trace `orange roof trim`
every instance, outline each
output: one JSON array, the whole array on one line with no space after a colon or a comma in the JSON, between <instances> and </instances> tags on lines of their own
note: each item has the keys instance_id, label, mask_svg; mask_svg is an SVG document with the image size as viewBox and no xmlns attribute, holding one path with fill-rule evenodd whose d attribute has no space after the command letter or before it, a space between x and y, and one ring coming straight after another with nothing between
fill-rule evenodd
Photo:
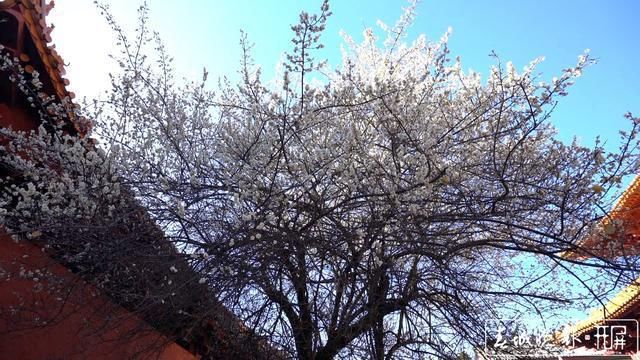
<instances>
[{"instance_id":1,"label":"orange roof trim","mask_svg":"<svg viewBox=\"0 0 640 360\"><path fill-rule=\"evenodd\" d=\"M624 289L608 302L604 306L594 310L590 313L588 318L577 323L574 327L574 334L580 335L592 329L596 326L603 324L606 319L615 319L624 318L627 313L640 303L640 277L632 283Z\"/></svg>"},{"instance_id":2,"label":"orange roof trim","mask_svg":"<svg viewBox=\"0 0 640 360\"><path fill-rule=\"evenodd\" d=\"M625 255L636 255L640 254L640 175L636 175L628 187L619 198L609 213L601 219L596 228L593 232L581 240L578 244L583 250L572 250L565 252L562 256L569 259L586 259L595 255L607 258L613 258Z\"/></svg>"}]
</instances>

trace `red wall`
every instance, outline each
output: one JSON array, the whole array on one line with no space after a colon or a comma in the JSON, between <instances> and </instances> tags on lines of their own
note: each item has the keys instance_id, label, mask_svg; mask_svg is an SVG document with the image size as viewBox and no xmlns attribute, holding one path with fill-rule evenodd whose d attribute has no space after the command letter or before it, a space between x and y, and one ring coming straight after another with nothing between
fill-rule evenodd
<instances>
[{"instance_id":1,"label":"red wall","mask_svg":"<svg viewBox=\"0 0 640 360\"><path fill-rule=\"evenodd\" d=\"M6 104L0 102L0 127L12 127L13 130L21 130L25 131L37 128L37 122L29 117L28 113L22 109L15 107L10 107Z\"/></svg>"},{"instance_id":2,"label":"red wall","mask_svg":"<svg viewBox=\"0 0 640 360\"><path fill-rule=\"evenodd\" d=\"M167 339L138 318L115 304L42 252L40 248L25 241L16 242L4 234L0 238L0 359L52 359L197 359L194 355Z\"/></svg>"},{"instance_id":3,"label":"red wall","mask_svg":"<svg viewBox=\"0 0 640 360\"><path fill-rule=\"evenodd\" d=\"M197 359L194 355L160 334L139 318L112 302L97 290L48 256L38 247L25 241L15 242L0 229L0 360L95 359ZM11 127L15 130L29 130L37 127L37 122L23 109L0 103L0 127Z\"/></svg>"}]
</instances>

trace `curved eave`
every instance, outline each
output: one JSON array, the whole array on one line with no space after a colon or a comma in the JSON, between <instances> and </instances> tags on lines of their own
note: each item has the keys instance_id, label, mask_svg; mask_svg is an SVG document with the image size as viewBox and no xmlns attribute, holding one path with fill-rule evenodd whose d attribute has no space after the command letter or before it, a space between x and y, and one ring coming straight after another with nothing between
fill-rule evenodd
<instances>
[{"instance_id":1,"label":"curved eave","mask_svg":"<svg viewBox=\"0 0 640 360\"><path fill-rule=\"evenodd\" d=\"M23 15L28 29L32 39L44 64L48 75L51 79L57 95L61 100L71 95L66 89L67 81L62 76L65 72L62 59L55 51L52 46L51 48L46 44L51 40L49 35L51 28L46 25L42 11L39 6L37 7L30 1L22 0L20 5L23 9Z\"/></svg>"},{"instance_id":2,"label":"curved eave","mask_svg":"<svg viewBox=\"0 0 640 360\"><path fill-rule=\"evenodd\" d=\"M588 318L577 323L574 327L574 334L579 336L591 330L596 326L603 324L605 320L612 319L618 319L623 318L634 308L640 304L640 277L624 289L602 307L591 312Z\"/></svg>"},{"instance_id":3,"label":"curved eave","mask_svg":"<svg viewBox=\"0 0 640 360\"><path fill-rule=\"evenodd\" d=\"M587 259L595 255L607 258L614 258L624 254L629 255L636 255L640 253L640 248L635 248L640 242L640 175L636 175L632 182L618 199L612 209L607 216L603 217L593 233L582 239L578 244L579 249L568 251L561 255L568 259ZM612 234L606 235L603 231L607 226L618 221L623 227ZM613 238L615 241L608 241Z\"/></svg>"},{"instance_id":4,"label":"curved eave","mask_svg":"<svg viewBox=\"0 0 640 360\"><path fill-rule=\"evenodd\" d=\"M51 41L50 33L54 29L47 25L45 18L48 13L53 7L53 1L46 6L42 0L6 0L0 2L0 10L12 8L18 10L23 16L25 25L42 61L46 75L50 79L56 96L61 100L68 99L65 103L71 121L75 129L81 134L85 134L87 130L83 124L75 118L73 107L71 101L75 96L74 92L69 92L66 88L70 81L62 76L66 73L63 60L56 50L54 45L48 45Z\"/></svg>"}]
</instances>

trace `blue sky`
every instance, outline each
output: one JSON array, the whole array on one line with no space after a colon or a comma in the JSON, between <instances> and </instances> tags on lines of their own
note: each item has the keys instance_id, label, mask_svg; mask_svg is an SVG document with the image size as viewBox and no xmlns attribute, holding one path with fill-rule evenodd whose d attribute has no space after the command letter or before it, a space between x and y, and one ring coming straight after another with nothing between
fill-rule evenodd
<instances>
[{"instance_id":1,"label":"blue sky","mask_svg":"<svg viewBox=\"0 0 640 360\"><path fill-rule=\"evenodd\" d=\"M422 32L432 39L438 39L450 25L454 29L450 40L451 56L461 55L463 66L486 74L493 61L487 55L494 49L504 61L511 60L519 69L537 56L545 56L546 60L539 69L548 80L576 62L576 58L586 47L600 61L590 68L571 90L569 96L561 100L553 119L564 141L576 135L587 145L599 134L613 145L617 139L617 130L628 126L622 115L628 110L640 115L640 48L637 44L640 34L636 21L640 16L640 2L632 0L597 1L593 0L542 0L530 1L496 0L489 1L442 0L419 3L415 23L410 32L409 41ZM235 73L240 55L238 43L240 29L244 29L255 44L254 55L267 77L271 75L282 53L290 49L290 25L295 23L301 10L314 11L320 7L321 0L237 0L231 1L209 0L193 0L180 6L165 0L150 0L152 26L160 32L176 62L180 75L199 77L204 65L213 77ZM111 68L107 55L111 48L111 35L90 0L59 0L49 19L57 26L52 38L68 64L68 74L74 91L80 96L94 96L108 85L106 74ZM330 3L333 13L323 38L326 47L321 54L335 64L339 61L340 29L358 38L366 27L375 27L378 19L392 25L408 3L401 1L383 1L341 0ZM126 27L135 24L135 10L139 2L128 0L107 0L116 16Z\"/></svg>"}]
</instances>

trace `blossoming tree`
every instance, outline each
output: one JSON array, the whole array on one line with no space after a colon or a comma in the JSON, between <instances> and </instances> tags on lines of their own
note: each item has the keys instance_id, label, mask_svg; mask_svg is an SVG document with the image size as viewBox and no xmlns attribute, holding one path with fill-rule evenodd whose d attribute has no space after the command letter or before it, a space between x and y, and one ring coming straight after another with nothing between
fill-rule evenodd
<instances>
[{"instance_id":1,"label":"blossoming tree","mask_svg":"<svg viewBox=\"0 0 640 360\"><path fill-rule=\"evenodd\" d=\"M0 105L5 106L5 89L15 87L14 107L23 106L39 127L20 131L11 127L0 129L0 241L7 241L7 232L18 245L3 248L12 250L0 258L0 280L2 299L0 310L3 338L33 336L30 330L57 331L62 327L68 329L80 347L73 349L75 356L88 350L83 346L106 343L119 347L135 347L136 359L159 355L173 340L202 356L211 356L211 343L216 344L215 356L243 359L271 358L271 350L241 327L236 318L217 301L201 276L190 267L187 260L163 234L136 200L112 163L114 159L95 145L95 140L77 128L90 125L68 99L59 100L47 94L39 73L0 44ZM32 247L21 247L24 240L36 245L47 255L42 255ZM4 124L15 124L14 113L8 112L8 119L2 119ZM62 270L61 264L74 275Z\"/></svg>"},{"instance_id":2,"label":"blossoming tree","mask_svg":"<svg viewBox=\"0 0 640 360\"><path fill-rule=\"evenodd\" d=\"M622 134L622 145L617 153L608 153L599 142L592 148L560 142L549 119L556 103L592 60L587 52L549 83L536 74L537 59L520 73L497 57L485 80L477 73L464 71L459 59L450 60L446 34L436 43L421 36L408 46L404 41L414 13L411 6L394 27L381 26L387 36L382 47L371 29L360 44L346 36L342 64L334 70L314 58L330 11L326 1L317 15L302 13L298 24L292 27L294 49L288 54L276 83L265 83L250 57L251 44L242 36L241 80L236 84L223 78L218 92L208 90L206 70L201 82L179 86L174 79L170 59L159 41L153 57L144 54L149 35L144 11L136 39L130 40L108 15L123 49L117 58L123 70L115 76L109 98L94 105L97 133L119 183L128 188L201 276L198 281L215 289L221 301L251 327L292 356L302 359L325 359L337 357L413 358L425 355L452 357L467 345L484 342L483 320L504 315L507 308L518 314L561 306L582 293L601 296L603 288L585 278L583 267L596 267L609 276L632 275L636 267L631 256L617 261L596 258L589 262L562 258L563 252L581 250L579 240L597 229L598 221L610 206L624 176L636 172L638 120L630 115L630 130ZM560 290L558 280L582 283L577 292Z\"/></svg>"}]
</instances>

